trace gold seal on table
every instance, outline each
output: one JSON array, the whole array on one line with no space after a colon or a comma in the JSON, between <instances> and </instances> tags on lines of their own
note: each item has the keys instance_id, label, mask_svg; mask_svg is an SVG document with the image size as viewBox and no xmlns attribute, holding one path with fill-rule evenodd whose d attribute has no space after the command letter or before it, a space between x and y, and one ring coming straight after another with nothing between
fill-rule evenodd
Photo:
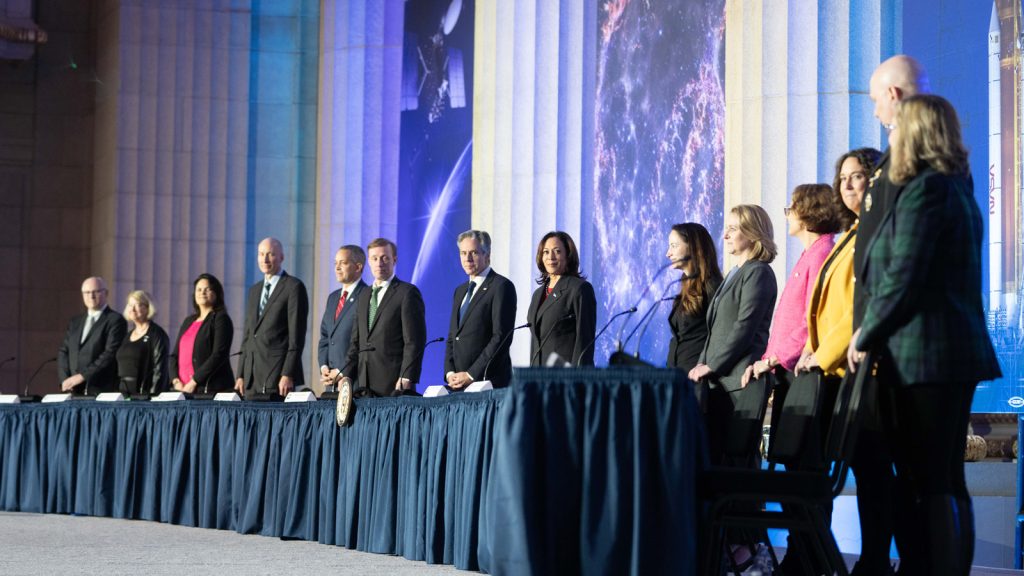
<instances>
[{"instance_id":1,"label":"gold seal on table","mask_svg":"<svg viewBox=\"0 0 1024 576\"><path fill-rule=\"evenodd\" d=\"M336 408L336 421L338 426L346 426L351 423L354 410L351 382L347 377L338 387L338 392Z\"/></svg>"}]
</instances>

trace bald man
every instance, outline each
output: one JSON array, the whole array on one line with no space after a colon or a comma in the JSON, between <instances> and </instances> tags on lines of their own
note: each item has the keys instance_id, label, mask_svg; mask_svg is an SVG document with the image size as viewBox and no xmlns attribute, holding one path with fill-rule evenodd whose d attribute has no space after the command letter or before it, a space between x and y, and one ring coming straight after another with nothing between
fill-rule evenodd
<instances>
[{"instance_id":1,"label":"bald man","mask_svg":"<svg viewBox=\"0 0 1024 576\"><path fill-rule=\"evenodd\" d=\"M107 307L108 290L105 281L100 277L91 277L82 282L81 293L87 312L72 318L58 352L58 374L62 391L77 394L95 395L101 392L116 391L118 386L116 353L126 335L126 322L123 316Z\"/></svg>"},{"instance_id":2,"label":"bald man","mask_svg":"<svg viewBox=\"0 0 1024 576\"><path fill-rule=\"evenodd\" d=\"M908 524L917 516L893 513L902 497L897 495L896 478L893 473L893 455L890 449L891 430L887 432L881 420L879 397L866 399L870 406L858 437L858 448L851 462L858 489L858 503L862 540L861 555L852 574L891 574L889 553L893 535L902 558L918 547L914 539L919 527ZM882 62L872 74L869 85L869 96L874 103L874 115L888 132L893 128L898 103L905 98L929 91L928 77L920 63L907 55L896 55ZM863 278L871 241L883 219L892 207L900 187L889 180L890 151L887 149L870 175L870 184L863 200L855 239L854 268L856 278ZM860 327L868 298L864 291L864 282L855 281L853 330ZM878 373L878 390L881 395L893 384L887 380L888 371L880 369Z\"/></svg>"},{"instance_id":3,"label":"bald man","mask_svg":"<svg viewBox=\"0 0 1024 576\"><path fill-rule=\"evenodd\" d=\"M285 257L283 247L278 239L267 237L258 244L258 265L264 277L248 290L240 361L235 391L249 400L275 393L284 396L291 391L305 386L302 361L309 308L306 288L300 280L287 274L282 267Z\"/></svg>"},{"instance_id":4,"label":"bald man","mask_svg":"<svg viewBox=\"0 0 1024 576\"><path fill-rule=\"evenodd\" d=\"M869 85L869 96L874 103L874 115L887 131L891 130L896 114L896 107L900 101L910 96L929 91L928 79L924 68L914 59L905 55L896 55L881 63L872 74ZM868 251L868 245L884 216L891 207L898 187L888 179L890 153L887 149L870 175L870 184L862 203L857 233L855 237L854 268L856 276L863 276L863 267ZM865 297L861 282L854 285L854 330L860 326L865 306Z\"/></svg>"}]
</instances>

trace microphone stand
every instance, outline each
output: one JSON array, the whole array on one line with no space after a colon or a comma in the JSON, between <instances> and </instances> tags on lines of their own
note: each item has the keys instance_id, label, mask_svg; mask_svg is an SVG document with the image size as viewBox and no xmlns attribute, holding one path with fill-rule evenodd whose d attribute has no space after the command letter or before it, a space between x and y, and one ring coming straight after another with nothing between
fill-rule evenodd
<instances>
[{"instance_id":1,"label":"microphone stand","mask_svg":"<svg viewBox=\"0 0 1024 576\"><path fill-rule=\"evenodd\" d=\"M553 332L553 329L561 323L575 318L575 313L571 312L561 318L549 327L544 337L540 340L540 344L535 352L531 357L530 365L534 366L534 361L538 359L544 345Z\"/></svg>"},{"instance_id":2,"label":"microphone stand","mask_svg":"<svg viewBox=\"0 0 1024 576\"><path fill-rule=\"evenodd\" d=\"M260 402L279 402L284 400L284 398L275 388L269 392L267 390L267 382L265 378L260 393L254 395L249 401Z\"/></svg>"},{"instance_id":3,"label":"microphone stand","mask_svg":"<svg viewBox=\"0 0 1024 576\"><path fill-rule=\"evenodd\" d=\"M437 337L437 338L427 341L416 357L413 362L402 371L399 377L399 381L403 380L408 372L415 364L421 360L427 348L432 344L445 341L445 337ZM419 396L415 389L414 384L412 388L408 388L396 389L392 392L392 396L414 395Z\"/></svg>"},{"instance_id":4,"label":"microphone stand","mask_svg":"<svg viewBox=\"0 0 1024 576\"><path fill-rule=\"evenodd\" d=\"M637 306L632 307L632 308L618 312L611 317L596 335L581 352L579 357L576 362L576 367L579 367L583 357L588 350L594 345L599 338L608 328L616 318L623 315L632 314L637 311ZM619 343L617 347L621 350L622 346ZM621 328L620 330L620 336L621 334Z\"/></svg>"},{"instance_id":5,"label":"microphone stand","mask_svg":"<svg viewBox=\"0 0 1024 576\"><path fill-rule=\"evenodd\" d=\"M485 365L485 367L481 381L488 381L487 377L490 365L503 348L505 344L511 337L515 331L532 326L530 322L525 323L515 327L506 334L499 343L496 353L488 361Z\"/></svg>"},{"instance_id":6,"label":"microphone stand","mask_svg":"<svg viewBox=\"0 0 1024 576\"><path fill-rule=\"evenodd\" d=\"M19 402L24 403L40 402L42 398L38 395L30 395L29 391L31 384L44 367L49 364L57 361L57 357L53 357L42 362L33 373L27 383L21 396L19 396Z\"/></svg>"},{"instance_id":7,"label":"microphone stand","mask_svg":"<svg viewBox=\"0 0 1024 576\"><path fill-rule=\"evenodd\" d=\"M641 343L645 333L653 318L653 311L660 307L661 302L673 300L676 296L668 296L669 289L676 284L682 283L695 278L695 275L688 275L684 273L682 277L666 286L661 298L652 306L652 310L641 330L638 337L638 342L634 351L633 357L639 360Z\"/></svg>"},{"instance_id":8,"label":"microphone stand","mask_svg":"<svg viewBox=\"0 0 1024 576\"><path fill-rule=\"evenodd\" d=\"M187 398L195 400L211 400L216 396L217 392L211 393L209 392L208 388L210 380L214 377L223 365L230 360L230 359L241 355L242 351L240 350L222 359L204 382L203 392L194 392L190 394L186 394Z\"/></svg>"},{"instance_id":9,"label":"microphone stand","mask_svg":"<svg viewBox=\"0 0 1024 576\"><path fill-rule=\"evenodd\" d=\"M16 356L12 356L2 361L0 361L0 369L1 369L7 364L12 361L16 360ZM17 386L16 389L17 391Z\"/></svg>"},{"instance_id":10,"label":"microphone stand","mask_svg":"<svg viewBox=\"0 0 1024 576\"><path fill-rule=\"evenodd\" d=\"M668 284L663 292L661 297L650 306L641 317L637 325L633 329L622 343L622 349L619 351L625 351L626 347L631 339L652 315L656 309L664 299L669 289L674 285L681 282L683 279L678 279Z\"/></svg>"},{"instance_id":11,"label":"microphone stand","mask_svg":"<svg viewBox=\"0 0 1024 576\"><path fill-rule=\"evenodd\" d=\"M654 281L659 276L667 269L678 262L686 261L686 258L679 260L671 260L656 271L653 275L638 299L631 309L634 313L636 311L653 286ZM616 350L621 352L624 347L622 340L622 336L628 319L621 325L616 337Z\"/></svg>"},{"instance_id":12,"label":"microphone stand","mask_svg":"<svg viewBox=\"0 0 1024 576\"><path fill-rule=\"evenodd\" d=\"M350 361L344 365L342 370L339 370L338 374L329 384L325 385L324 390L318 398L318 400L337 400L339 393L339 387L338 382L351 367L355 361ZM375 346L369 345L360 350L360 357L363 352L367 352L375 350Z\"/></svg>"}]
</instances>

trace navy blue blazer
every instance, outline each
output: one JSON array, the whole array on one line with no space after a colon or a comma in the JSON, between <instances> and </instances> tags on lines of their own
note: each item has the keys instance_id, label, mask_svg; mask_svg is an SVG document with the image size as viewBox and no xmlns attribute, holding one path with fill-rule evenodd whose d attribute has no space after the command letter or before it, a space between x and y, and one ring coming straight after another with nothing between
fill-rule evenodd
<instances>
[{"instance_id":1,"label":"navy blue blazer","mask_svg":"<svg viewBox=\"0 0 1024 576\"><path fill-rule=\"evenodd\" d=\"M511 362L509 352L512 337L505 338L514 328L517 305L517 297L514 285L506 278L496 273L492 269L472 298L461 326L459 322L459 311L468 289L468 282L461 283L455 290L445 356L445 373L466 371L476 380L490 379L495 388L507 386L511 378Z\"/></svg>"},{"instance_id":2,"label":"navy blue blazer","mask_svg":"<svg viewBox=\"0 0 1024 576\"><path fill-rule=\"evenodd\" d=\"M348 348L351 340L351 333L357 313L357 302L360 295L367 285L360 279L347 298L344 308L336 322L334 315L343 289L336 290L329 295L320 326L320 337L318 345L318 366L326 366L331 369L342 369L346 361Z\"/></svg>"}]
</instances>

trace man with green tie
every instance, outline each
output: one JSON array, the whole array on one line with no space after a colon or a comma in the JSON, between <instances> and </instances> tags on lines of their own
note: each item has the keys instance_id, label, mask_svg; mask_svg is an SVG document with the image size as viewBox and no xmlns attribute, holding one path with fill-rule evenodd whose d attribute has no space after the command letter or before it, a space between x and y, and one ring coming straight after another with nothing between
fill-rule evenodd
<instances>
[{"instance_id":1,"label":"man with green tie","mask_svg":"<svg viewBox=\"0 0 1024 576\"><path fill-rule=\"evenodd\" d=\"M402 281L395 276L394 267L397 260L397 246L386 238L377 238L367 245L368 264L375 280L369 290L363 290L357 304L357 314L345 365L342 371L342 382L355 379L355 391L366 390L373 395L386 396L413 389L420 376L423 350L426 342L424 303L420 292L415 285Z\"/></svg>"}]
</instances>

